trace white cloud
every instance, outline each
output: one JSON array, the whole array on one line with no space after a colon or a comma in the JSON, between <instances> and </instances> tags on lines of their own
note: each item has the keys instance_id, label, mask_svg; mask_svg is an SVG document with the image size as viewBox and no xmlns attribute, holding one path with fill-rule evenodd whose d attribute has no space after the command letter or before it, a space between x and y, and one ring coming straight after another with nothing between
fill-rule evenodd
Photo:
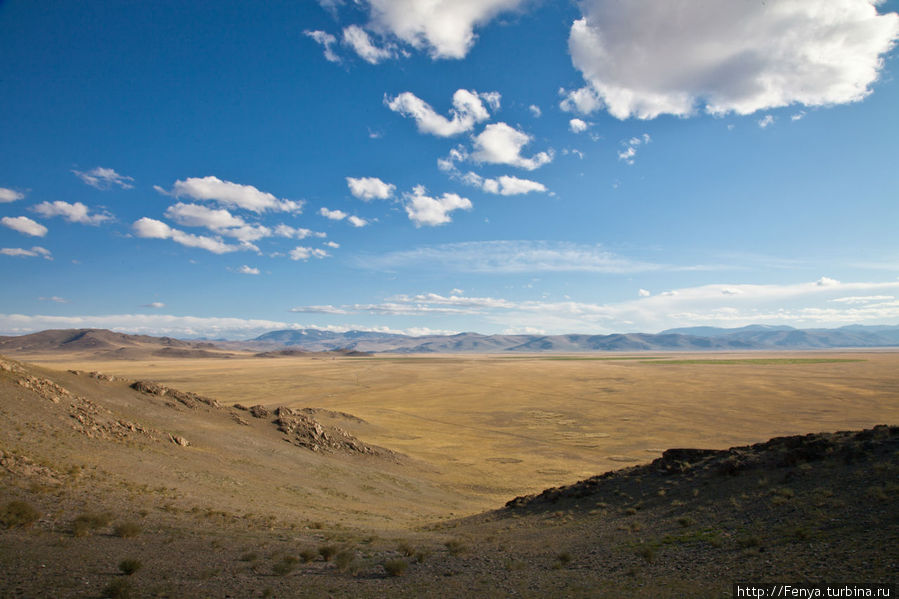
<instances>
[{"instance_id":1,"label":"white cloud","mask_svg":"<svg viewBox=\"0 0 899 599\"><path fill-rule=\"evenodd\" d=\"M477 162L495 164L504 164L519 167L528 170L533 170L552 161L552 152L540 152L529 158L523 157L520 152L533 138L527 134L513 128L505 123L500 122L492 124L486 126L483 132L473 138L474 148L471 158Z\"/></svg>"},{"instance_id":2,"label":"white cloud","mask_svg":"<svg viewBox=\"0 0 899 599\"><path fill-rule=\"evenodd\" d=\"M246 222L242 218L232 215L227 209L215 209L196 204L187 204L179 202L166 209L165 216L184 226L203 227L215 230L245 226Z\"/></svg>"},{"instance_id":3,"label":"white cloud","mask_svg":"<svg viewBox=\"0 0 899 599\"><path fill-rule=\"evenodd\" d=\"M368 221L355 215L347 216L347 221L353 226L359 228L367 226L369 223Z\"/></svg>"},{"instance_id":4,"label":"white cloud","mask_svg":"<svg viewBox=\"0 0 899 599\"><path fill-rule=\"evenodd\" d=\"M323 47L323 52L325 59L331 62L340 62L340 57L334 52L333 47L336 44L337 40L335 36L326 32L318 30L308 30L303 33L312 39Z\"/></svg>"},{"instance_id":5,"label":"white cloud","mask_svg":"<svg viewBox=\"0 0 899 599\"><path fill-rule=\"evenodd\" d=\"M86 184L101 190L107 190L114 186L118 186L122 189L130 189L134 187L131 183L135 180L132 177L121 175L111 168L97 167L89 171L85 172L74 170L71 171Z\"/></svg>"},{"instance_id":6,"label":"white cloud","mask_svg":"<svg viewBox=\"0 0 899 599\"><path fill-rule=\"evenodd\" d=\"M464 182L470 185L481 188L485 192L507 196L525 194L533 192L546 192L547 188L542 184L536 181L510 176L504 175L494 179L490 178L484 178L473 172L469 172L459 178Z\"/></svg>"},{"instance_id":7,"label":"white cloud","mask_svg":"<svg viewBox=\"0 0 899 599\"><path fill-rule=\"evenodd\" d=\"M369 201L375 199L389 199L393 194L395 190L395 185L386 183L375 177L362 177L360 178L346 177L347 184L352 195L355 197L364 201Z\"/></svg>"},{"instance_id":8,"label":"white cloud","mask_svg":"<svg viewBox=\"0 0 899 599\"><path fill-rule=\"evenodd\" d=\"M56 296L52 296L48 297L38 297L37 299L40 301L47 301L64 304L69 303L69 300L62 297Z\"/></svg>"},{"instance_id":9,"label":"white cloud","mask_svg":"<svg viewBox=\"0 0 899 599\"><path fill-rule=\"evenodd\" d=\"M230 245L217 238L193 235L171 227L165 223L154 219L143 217L133 223L132 227L137 237L156 239L169 239L184 246L202 249L218 254L226 253L239 250L242 246Z\"/></svg>"},{"instance_id":10,"label":"white cloud","mask_svg":"<svg viewBox=\"0 0 899 599\"><path fill-rule=\"evenodd\" d=\"M325 207L323 207L319 210L319 214L322 216L332 220L342 220L347 218L348 214L340 210L331 210Z\"/></svg>"},{"instance_id":11,"label":"white cloud","mask_svg":"<svg viewBox=\"0 0 899 599\"><path fill-rule=\"evenodd\" d=\"M142 305L142 307L146 307L156 309L160 309L165 307L165 303L158 301L154 301L147 304Z\"/></svg>"},{"instance_id":12,"label":"white cloud","mask_svg":"<svg viewBox=\"0 0 899 599\"><path fill-rule=\"evenodd\" d=\"M343 315L350 313L347 310L328 305L311 305L309 306L302 306L294 307L289 309L290 312L299 313L332 314Z\"/></svg>"},{"instance_id":13,"label":"white cloud","mask_svg":"<svg viewBox=\"0 0 899 599\"><path fill-rule=\"evenodd\" d=\"M281 237L292 238L300 240L304 239L308 237L325 238L327 233L313 231L305 228L296 228L283 224L278 224L274 230L275 235Z\"/></svg>"},{"instance_id":14,"label":"white cloud","mask_svg":"<svg viewBox=\"0 0 899 599\"><path fill-rule=\"evenodd\" d=\"M423 267L456 272L487 273L572 272L632 273L662 270L662 265L634 261L605 250L599 245L584 245L562 242L532 241L508 241L504 240L454 243L393 252L377 256L361 256L356 258L356 262L360 267L382 270Z\"/></svg>"},{"instance_id":15,"label":"white cloud","mask_svg":"<svg viewBox=\"0 0 899 599\"><path fill-rule=\"evenodd\" d=\"M0 187L0 203L7 203L19 200L24 199L25 195L22 193L11 189L5 188Z\"/></svg>"},{"instance_id":16,"label":"white cloud","mask_svg":"<svg viewBox=\"0 0 899 599\"><path fill-rule=\"evenodd\" d=\"M41 237L45 236L48 231L46 227L35 221L24 216L18 217L3 217L0 221L4 226L24 234L32 236Z\"/></svg>"},{"instance_id":17,"label":"white cloud","mask_svg":"<svg viewBox=\"0 0 899 599\"><path fill-rule=\"evenodd\" d=\"M794 0L787 2L707 2L696 0L634 0L624 3L614 0L582 0L579 4L583 17L572 24L568 45L573 63L612 115L618 118L653 118L661 114L691 115L698 106L713 114L732 112L742 114L794 104L821 106L858 101L867 96L883 65L882 56L891 49L899 33L899 14L878 15L874 1L862 0Z\"/></svg>"},{"instance_id":18,"label":"white cloud","mask_svg":"<svg viewBox=\"0 0 899 599\"><path fill-rule=\"evenodd\" d=\"M804 111L799 111L798 113L794 113L791 117L791 121L796 121L800 120L806 116L806 112Z\"/></svg>"},{"instance_id":19,"label":"white cloud","mask_svg":"<svg viewBox=\"0 0 899 599\"><path fill-rule=\"evenodd\" d=\"M438 168L442 171L457 175L457 170L456 163L468 160L469 154L465 147L460 145L451 149L446 158L438 159L437 162Z\"/></svg>"},{"instance_id":20,"label":"white cloud","mask_svg":"<svg viewBox=\"0 0 899 599\"><path fill-rule=\"evenodd\" d=\"M253 275L259 275L261 271L257 268L248 266L249 265L244 265L239 268L237 272L242 274Z\"/></svg>"},{"instance_id":21,"label":"white cloud","mask_svg":"<svg viewBox=\"0 0 899 599\"><path fill-rule=\"evenodd\" d=\"M534 117L536 118L540 118L542 116L542 112L539 106L533 104L529 106L529 109Z\"/></svg>"},{"instance_id":22,"label":"white cloud","mask_svg":"<svg viewBox=\"0 0 899 599\"><path fill-rule=\"evenodd\" d=\"M637 149L640 145L649 143L651 141L651 137L647 134L643 134L642 136L635 136L621 143L625 148L618 152L618 159L626 162L627 164L632 165L636 162L634 159L637 153Z\"/></svg>"},{"instance_id":23,"label":"white cloud","mask_svg":"<svg viewBox=\"0 0 899 599\"><path fill-rule=\"evenodd\" d=\"M829 300L830 302L848 304L867 304L877 302L894 301L896 296L888 295L874 295L872 296L851 296L832 299Z\"/></svg>"},{"instance_id":24,"label":"white cloud","mask_svg":"<svg viewBox=\"0 0 899 599\"><path fill-rule=\"evenodd\" d=\"M602 107L602 101L593 89L588 86L574 90L559 89L559 93L563 98L559 105L562 110L566 112L576 112L582 114L589 114Z\"/></svg>"},{"instance_id":25,"label":"white cloud","mask_svg":"<svg viewBox=\"0 0 899 599\"><path fill-rule=\"evenodd\" d=\"M432 58L464 58L476 39L474 32L475 27L483 26L499 14L515 9L523 4L525 0L431 0L424 2L420 0L368 0L371 20L369 26L376 30L392 34L417 49L426 49Z\"/></svg>"},{"instance_id":26,"label":"white cloud","mask_svg":"<svg viewBox=\"0 0 899 599\"><path fill-rule=\"evenodd\" d=\"M338 249L340 246L340 244L336 242L332 241L329 241L324 243L325 246L335 249Z\"/></svg>"},{"instance_id":27,"label":"white cloud","mask_svg":"<svg viewBox=\"0 0 899 599\"><path fill-rule=\"evenodd\" d=\"M651 292L645 289L639 289L638 292L639 297L647 297L651 296Z\"/></svg>"},{"instance_id":28,"label":"white cloud","mask_svg":"<svg viewBox=\"0 0 899 599\"><path fill-rule=\"evenodd\" d=\"M347 26L343 31L343 43L351 47L362 59L371 64L377 64L383 60L391 58L395 55L391 48L387 47L382 48L374 45L368 33L362 28L356 25Z\"/></svg>"},{"instance_id":29,"label":"white cloud","mask_svg":"<svg viewBox=\"0 0 899 599\"><path fill-rule=\"evenodd\" d=\"M773 115L767 114L762 117L762 118L758 120L758 126L763 129L768 127L774 123L775 119Z\"/></svg>"},{"instance_id":30,"label":"white cloud","mask_svg":"<svg viewBox=\"0 0 899 599\"><path fill-rule=\"evenodd\" d=\"M300 212L304 202L279 199L270 193L261 191L252 185L244 185L222 180L214 176L209 176L200 178L190 178L176 181L170 193L158 186L153 186L158 192L179 198L185 196L198 200L211 200L227 206L232 206L258 213L269 211Z\"/></svg>"},{"instance_id":31,"label":"white cloud","mask_svg":"<svg viewBox=\"0 0 899 599\"><path fill-rule=\"evenodd\" d=\"M39 246L33 246L30 250L22 248L0 248L0 255L3 255L19 257L42 257L49 260L52 260L52 256L49 250Z\"/></svg>"},{"instance_id":32,"label":"white cloud","mask_svg":"<svg viewBox=\"0 0 899 599\"><path fill-rule=\"evenodd\" d=\"M573 118L569 120L569 127L572 132L576 133L580 133L585 131L590 128L593 124L578 118Z\"/></svg>"},{"instance_id":33,"label":"white cloud","mask_svg":"<svg viewBox=\"0 0 899 599\"><path fill-rule=\"evenodd\" d=\"M405 209L410 220L418 227L423 226L435 226L451 222L450 212L459 209L468 210L472 209L472 204L468 199L452 193L445 193L439 198L428 197L424 186L418 185L409 193L405 197Z\"/></svg>"},{"instance_id":34,"label":"white cloud","mask_svg":"<svg viewBox=\"0 0 899 599\"><path fill-rule=\"evenodd\" d=\"M311 248L302 246L298 246L289 253L290 258L295 261L305 261L311 258L321 259L330 255L324 250L316 248Z\"/></svg>"},{"instance_id":35,"label":"white cloud","mask_svg":"<svg viewBox=\"0 0 899 599\"><path fill-rule=\"evenodd\" d=\"M69 222L91 225L97 225L101 223L112 219L111 215L107 213L96 213L91 215L88 207L78 201L72 204L62 201L55 201L51 203L46 201L34 206L33 210L45 217L62 216Z\"/></svg>"},{"instance_id":36,"label":"white cloud","mask_svg":"<svg viewBox=\"0 0 899 599\"><path fill-rule=\"evenodd\" d=\"M450 119L440 115L427 103L410 92L404 92L393 98L385 98L385 102L389 109L406 117L414 119L420 132L427 133L442 137L449 137L472 130L476 124L489 119L490 113L484 105L485 100L495 111L499 105L499 96L498 92L480 93L473 90L458 89L453 96L453 106L450 110Z\"/></svg>"},{"instance_id":37,"label":"white cloud","mask_svg":"<svg viewBox=\"0 0 899 599\"><path fill-rule=\"evenodd\" d=\"M227 209L212 209L202 205L178 203L171 206L166 210L165 215L181 225L195 227L204 227L222 235L235 238L245 243L272 236L272 230L265 226L248 224L240 217L232 215Z\"/></svg>"}]
</instances>

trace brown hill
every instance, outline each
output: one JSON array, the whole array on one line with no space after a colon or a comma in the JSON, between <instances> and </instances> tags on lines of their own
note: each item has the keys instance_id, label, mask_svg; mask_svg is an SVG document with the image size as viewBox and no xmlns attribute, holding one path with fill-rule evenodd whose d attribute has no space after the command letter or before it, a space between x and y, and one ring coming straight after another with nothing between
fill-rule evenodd
<instances>
[{"instance_id":1,"label":"brown hill","mask_svg":"<svg viewBox=\"0 0 899 599\"><path fill-rule=\"evenodd\" d=\"M315 408L283 410L259 404L244 410L186 390L92 373L56 371L0 359L0 597L423 597L725 597L735 581L779 581L793 583L894 582L899 571L895 548L899 545L899 427L787 437L727 450L670 449L651 464L623 469L510 502L506 508L463 519L447 519L467 498L430 482L431 468L363 443L372 425L349 414ZM143 567L130 577L116 571L126 562Z\"/></svg>"},{"instance_id":2,"label":"brown hill","mask_svg":"<svg viewBox=\"0 0 899 599\"><path fill-rule=\"evenodd\" d=\"M103 329L66 329L64 330L48 330L28 335L0 337L0 352L12 355L26 355L33 356L41 354L76 353L106 358L139 359L155 356L160 357L222 357L222 353L213 343L185 341L173 338L125 334Z\"/></svg>"}]
</instances>

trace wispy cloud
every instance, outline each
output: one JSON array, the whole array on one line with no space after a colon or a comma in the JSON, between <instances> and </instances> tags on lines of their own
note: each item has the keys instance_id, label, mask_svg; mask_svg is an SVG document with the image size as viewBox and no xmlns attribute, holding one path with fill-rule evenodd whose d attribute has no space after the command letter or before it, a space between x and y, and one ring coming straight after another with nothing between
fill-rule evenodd
<instances>
[{"instance_id":1,"label":"wispy cloud","mask_svg":"<svg viewBox=\"0 0 899 599\"><path fill-rule=\"evenodd\" d=\"M535 241L485 241L446 244L393 252L376 256L361 256L356 259L356 264L361 267L389 270L420 267L437 268L460 272L489 273L562 272L636 273L662 269L661 265L632 260L615 254L599 246L585 245L563 242Z\"/></svg>"},{"instance_id":2,"label":"wispy cloud","mask_svg":"<svg viewBox=\"0 0 899 599\"><path fill-rule=\"evenodd\" d=\"M159 186L153 186L157 192L179 198L187 197L203 201L214 201L225 206L237 207L257 213L272 211L297 213L301 211L304 202L276 198L272 193L262 191L251 185L240 184L222 180L214 176L194 177L183 180L176 180L170 192Z\"/></svg>"},{"instance_id":3,"label":"wispy cloud","mask_svg":"<svg viewBox=\"0 0 899 599\"><path fill-rule=\"evenodd\" d=\"M99 166L86 172L75 170L71 171L86 184L101 190L107 190L116 187L123 189L132 189L134 180L132 177L119 174L113 169Z\"/></svg>"},{"instance_id":4,"label":"wispy cloud","mask_svg":"<svg viewBox=\"0 0 899 599\"><path fill-rule=\"evenodd\" d=\"M618 159L624 161L631 166L635 163L635 156L640 145L647 144L651 141L651 137L647 134L643 134L642 136L636 136L622 142L623 149L618 154Z\"/></svg>"},{"instance_id":5,"label":"wispy cloud","mask_svg":"<svg viewBox=\"0 0 899 599\"><path fill-rule=\"evenodd\" d=\"M316 30L312 31L308 30L303 33L323 47L323 53L326 60L337 63L340 62L340 58L334 51L333 47L336 43L337 39L335 36L324 31Z\"/></svg>"},{"instance_id":6,"label":"wispy cloud","mask_svg":"<svg viewBox=\"0 0 899 599\"><path fill-rule=\"evenodd\" d=\"M52 260L52 255L50 251L45 248L39 246L35 246L30 249L18 248L0 248L0 255L3 255L17 257L42 257L48 260Z\"/></svg>"}]
</instances>

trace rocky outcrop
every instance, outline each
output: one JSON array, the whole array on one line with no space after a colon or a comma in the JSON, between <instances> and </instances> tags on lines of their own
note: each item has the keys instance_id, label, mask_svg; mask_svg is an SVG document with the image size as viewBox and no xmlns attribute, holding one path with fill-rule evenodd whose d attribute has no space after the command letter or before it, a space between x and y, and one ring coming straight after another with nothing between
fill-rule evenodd
<instances>
[{"instance_id":1,"label":"rocky outcrop","mask_svg":"<svg viewBox=\"0 0 899 599\"><path fill-rule=\"evenodd\" d=\"M198 408L201 404L216 408L220 408L221 406L218 401L192 392L179 391L151 381L136 381L129 386L140 392L154 396L171 398L191 409Z\"/></svg>"},{"instance_id":2,"label":"rocky outcrop","mask_svg":"<svg viewBox=\"0 0 899 599\"><path fill-rule=\"evenodd\" d=\"M255 405L251 407L250 406L249 411L252 416L256 418L267 418L270 414L269 410L265 406L261 405Z\"/></svg>"},{"instance_id":3,"label":"rocky outcrop","mask_svg":"<svg viewBox=\"0 0 899 599\"><path fill-rule=\"evenodd\" d=\"M123 380L119 378L112 375L108 375L97 371L93 371L89 372L77 370L68 370L69 373L74 374L80 376L86 376L98 380L108 382L113 382Z\"/></svg>"},{"instance_id":4,"label":"rocky outcrop","mask_svg":"<svg viewBox=\"0 0 899 599\"><path fill-rule=\"evenodd\" d=\"M379 455L390 453L386 450L367 445L341 428L334 426L323 425L303 410L295 410L283 407L279 407L276 411L277 418L275 423L280 431L286 435L288 441L295 445L319 452L340 452L358 454Z\"/></svg>"},{"instance_id":5,"label":"rocky outcrop","mask_svg":"<svg viewBox=\"0 0 899 599\"><path fill-rule=\"evenodd\" d=\"M38 477L45 483L59 484L61 478L59 474L49 467L39 465L35 463L27 457L13 453L0 450L0 468L12 474L27 477Z\"/></svg>"}]
</instances>

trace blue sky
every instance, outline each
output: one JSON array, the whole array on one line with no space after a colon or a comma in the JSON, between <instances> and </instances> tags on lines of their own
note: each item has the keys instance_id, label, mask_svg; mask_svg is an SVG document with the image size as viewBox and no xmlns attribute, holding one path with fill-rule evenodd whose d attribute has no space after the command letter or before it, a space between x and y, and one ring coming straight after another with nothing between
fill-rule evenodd
<instances>
[{"instance_id":1,"label":"blue sky","mask_svg":"<svg viewBox=\"0 0 899 599\"><path fill-rule=\"evenodd\" d=\"M88 326L154 334L240 338L283 327L352 328L405 332L653 332L676 326L770 324L810 327L899 323L899 94L898 1L812 0L724 3L701 0L552 2L548 0L318 0L256 2L67 2L6 0L0 11L0 334Z\"/></svg>"}]
</instances>

